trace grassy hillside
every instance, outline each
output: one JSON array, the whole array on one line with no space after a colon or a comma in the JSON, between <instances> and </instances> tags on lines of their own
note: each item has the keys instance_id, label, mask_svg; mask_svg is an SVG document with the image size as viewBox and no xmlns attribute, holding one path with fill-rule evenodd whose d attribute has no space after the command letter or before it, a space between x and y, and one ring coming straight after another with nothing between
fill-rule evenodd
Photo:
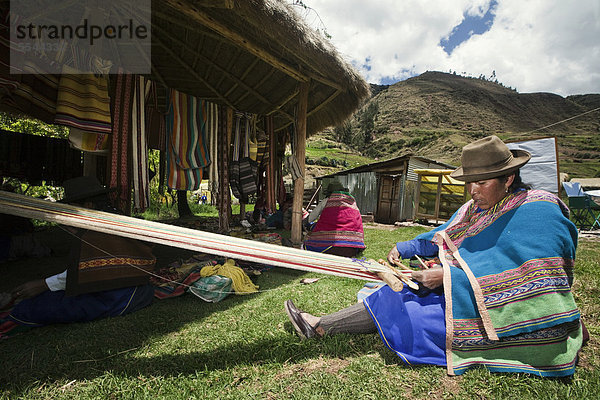
<instances>
[{"instance_id":1,"label":"grassy hillside","mask_svg":"<svg viewBox=\"0 0 600 400\"><path fill-rule=\"evenodd\" d=\"M357 155L352 160L360 160L359 153L371 160L381 160L408 153L413 153L457 165L459 161L461 148L466 144L478 138L494 134L505 140L521 140L545 136L556 136L558 141L561 172L568 172L571 176L586 177L600 176L600 111L591 112L576 118L570 119L600 106L600 94L589 94L564 97L549 93L521 93L495 82L438 72L428 72L387 87L376 86L373 91L374 95L354 116L349 123L354 141L351 148L340 147L338 151L332 149L331 144L336 142L332 132L326 132L309 139L307 153L309 158L321 156L317 150L323 142L328 144L327 151L334 156L350 159L347 153L352 147ZM364 142L364 119L369 107L375 110L368 140Z\"/></svg>"}]
</instances>

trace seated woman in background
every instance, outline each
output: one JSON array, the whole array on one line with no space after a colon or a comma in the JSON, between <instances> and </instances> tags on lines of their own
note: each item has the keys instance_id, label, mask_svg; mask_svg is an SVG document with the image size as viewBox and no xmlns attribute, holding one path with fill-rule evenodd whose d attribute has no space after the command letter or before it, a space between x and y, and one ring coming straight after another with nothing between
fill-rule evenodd
<instances>
[{"instance_id":1,"label":"seated woman in background","mask_svg":"<svg viewBox=\"0 0 600 400\"><path fill-rule=\"evenodd\" d=\"M144 271L153 269L156 261L149 247L136 240L82 229L66 228L73 235L74 240L65 271L47 278L30 281L18 286L9 293L0 293L0 315L0 340L30 328L59 323L84 322L131 313L151 304L154 296L154 287L149 284L149 275ZM91 209L110 212L115 210L110 207L106 189L93 177L78 177L64 182L65 195L63 201Z\"/></svg>"},{"instance_id":2,"label":"seated woman in background","mask_svg":"<svg viewBox=\"0 0 600 400\"><path fill-rule=\"evenodd\" d=\"M523 372L543 376L568 376L574 373L578 353L586 335L571 291L578 230L568 218L568 209L556 195L540 190L530 190L521 181L519 170L531 157L522 150L510 150L497 136L491 136L476 141L462 148L462 166L450 175L465 182L472 199L462 206L447 223L410 241L398 243L388 254L388 260L393 263L404 257L438 255L442 266L412 272L412 278L420 283L421 289L416 292L406 287L401 292L395 292L385 285L361 302L333 314L317 317L299 310L291 300L286 301L285 309L298 334L306 338L341 333L379 333L385 344L408 364L429 364L446 366L449 375L462 374L472 366L482 366L494 372Z\"/></svg>"},{"instance_id":3,"label":"seated woman in background","mask_svg":"<svg viewBox=\"0 0 600 400\"><path fill-rule=\"evenodd\" d=\"M330 183L325 193L326 197L307 217L309 222L317 221L305 239L303 244L304 248L311 251L320 252L347 257L354 257L365 248L362 218L354 197L340 183Z\"/></svg>"}]
</instances>

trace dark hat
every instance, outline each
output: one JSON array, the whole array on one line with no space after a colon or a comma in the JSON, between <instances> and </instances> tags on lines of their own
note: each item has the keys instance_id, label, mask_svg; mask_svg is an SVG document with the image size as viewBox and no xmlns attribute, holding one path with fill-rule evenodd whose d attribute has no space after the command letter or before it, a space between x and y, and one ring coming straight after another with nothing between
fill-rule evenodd
<instances>
[{"instance_id":1,"label":"dark hat","mask_svg":"<svg viewBox=\"0 0 600 400\"><path fill-rule=\"evenodd\" d=\"M325 191L325 195L328 196L332 193L338 191L347 191L347 187L346 189L341 183L337 181L332 181L334 182L329 183L326 190Z\"/></svg>"},{"instance_id":2,"label":"dark hat","mask_svg":"<svg viewBox=\"0 0 600 400\"><path fill-rule=\"evenodd\" d=\"M470 182L498 177L514 172L529 161L532 156L527 151L521 150L510 150L503 141L496 136L492 135L478 140L463 147L461 158L461 162L462 166L453 171L450 176L460 181Z\"/></svg>"},{"instance_id":3,"label":"dark hat","mask_svg":"<svg viewBox=\"0 0 600 400\"><path fill-rule=\"evenodd\" d=\"M111 192L111 190L102 186L96 178L91 176L82 176L80 177L70 179L63 182L64 194L63 198L60 202L66 203L88 199Z\"/></svg>"}]
</instances>

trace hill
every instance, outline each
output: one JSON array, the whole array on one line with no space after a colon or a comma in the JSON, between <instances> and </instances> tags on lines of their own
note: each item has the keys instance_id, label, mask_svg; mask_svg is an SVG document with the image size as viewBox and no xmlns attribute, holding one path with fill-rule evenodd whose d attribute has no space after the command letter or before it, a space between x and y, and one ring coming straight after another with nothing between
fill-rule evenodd
<instances>
[{"instance_id":1,"label":"hill","mask_svg":"<svg viewBox=\"0 0 600 400\"><path fill-rule=\"evenodd\" d=\"M458 165L461 147L477 138L495 134L505 140L519 140L547 136L557 136L561 171L576 176L600 176L600 111L585 113L600 106L600 94L587 94L564 97L550 93L519 93L496 82L439 72L427 72L419 76L388 86L373 85L373 95L355 114L347 124L325 132L310 139L308 143L328 141L332 143L346 142L355 151L372 159L386 159L407 153L411 153Z\"/></svg>"}]
</instances>

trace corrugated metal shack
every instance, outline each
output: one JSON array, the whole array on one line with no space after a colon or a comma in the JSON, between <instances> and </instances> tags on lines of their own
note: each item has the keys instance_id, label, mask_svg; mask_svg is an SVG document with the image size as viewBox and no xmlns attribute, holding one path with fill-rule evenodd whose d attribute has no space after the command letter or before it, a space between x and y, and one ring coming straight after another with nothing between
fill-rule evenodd
<instances>
[{"instance_id":1,"label":"corrugated metal shack","mask_svg":"<svg viewBox=\"0 0 600 400\"><path fill-rule=\"evenodd\" d=\"M356 198L357 204L363 216L372 215L375 222L392 224L397 221L410 220L414 218L417 190L418 176L413 170L418 169L455 169L452 165L423 157L409 154L388 160L369 164L332 174L315 178L325 189L332 182L337 181L347 188L352 195ZM323 199L323 191L318 195Z\"/></svg>"}]
</instances>

